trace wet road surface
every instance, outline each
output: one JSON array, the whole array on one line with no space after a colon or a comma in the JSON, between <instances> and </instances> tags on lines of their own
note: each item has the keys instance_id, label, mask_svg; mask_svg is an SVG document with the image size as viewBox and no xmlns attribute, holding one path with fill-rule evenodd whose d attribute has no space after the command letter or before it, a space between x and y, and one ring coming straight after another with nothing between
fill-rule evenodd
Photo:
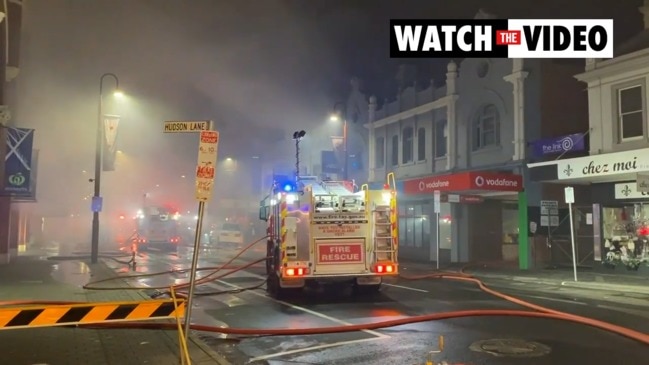
<instances>
[{"instance_id":1,"label":"wet road surface","mask_svg":"<svg viewBox=\"0 0 649 365\"><path fill-rule=\"evenodd\" d=\"M465 364L644 364L649 358L649 347L629 339L598 329L556 320L506 317L475 317L426 322L370 331L321 335L297 336L236 337L202 332L200 337L234 364L252 363L257 364L425 364L427 353L437 349L438 337L444 335L445 349L436 359ZM380 293L374 296L355 296L348 290L305 292L302 296L280 301L267 297L263 286L257 290L236 291L242 288L258 286L263 283L263 267L259 265L198 287L196 293L222 292L216 295L197 296L191 321L205 325L247 328L312 328L376 322L438 312L478 309L525 309L519 306L494 297L482 291L472 284L443 280L400 281L383 287ZM572 289L568 292L545 286L524 285L503 290L522 299L554 309L626 325L643 332L649 332L648 303L642 298L619 298ZM188 268L191 261L191 248L182 248L177 255L151 251L138 259L137 271L143 273ZM133 286L155 287L186 282L190 275L176 273L161 276L138 278L131 281ZM237 253L232 249L203 250L199 267L218 266ZM232 264L238 266L264 256L259 248ZM115 262L108 262L117 272L129 271L125 266Z\"/></svg>"}]
</instances>

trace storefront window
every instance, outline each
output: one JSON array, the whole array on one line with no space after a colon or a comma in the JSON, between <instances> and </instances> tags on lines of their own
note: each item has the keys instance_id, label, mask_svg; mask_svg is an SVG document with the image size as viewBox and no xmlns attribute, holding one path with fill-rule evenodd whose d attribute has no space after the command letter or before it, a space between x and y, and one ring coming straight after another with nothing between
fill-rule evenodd
<instances>
[{"instance_id":1,"label":"storefront window","mask_svg":"<svg viewBox=\"0 0 649 365\"><path fill-rule=\"evenodd\" d=\"M414 217L413 221L414 229L414 241L415 247L422 247L422 235L423 229L422 209L422 205L414 205Z\"/></svg>"},{"instance_id":2,"label":"storefront window","mask_svg":"<svg viewBox=\"0 0 649 365\"><path fill-rule=\"evenodd\" d=\"M415 245L414 234L414 226L415 220L414 209L414 205L410 204L409 204L406 209L406 214L407 218L404 220L406 223L406 228L407 232L406 237L407 242L409 243L408 246L414 247Z\"/></svg>"},{"instance_id":3,"label":"storefront window","mask_svg":"<svg viewBox=\"0 0 649 365\"><path fill-rule=\"evenodd\" d=\"M400 245L406 247L420 248L428 246L430 239L430 218L428 213L428 209L429 204L410 204L404 203L399 208L399 233Z\"/></svg>"},{"instance_id":4,"label":"storefront window","mask_svg":"<svg viewBox=\"0 0 649 365\"><path fill-rule=\"evenodd\" d=\"M624 264L629 270L637 270L640 265L649 261L649 245L648 241L649 231L649 204L631 204L617 207L604 207L602 210L602 224L604 243L604 264L613 267L619 264Z\"/></svg>"}]
</instances>

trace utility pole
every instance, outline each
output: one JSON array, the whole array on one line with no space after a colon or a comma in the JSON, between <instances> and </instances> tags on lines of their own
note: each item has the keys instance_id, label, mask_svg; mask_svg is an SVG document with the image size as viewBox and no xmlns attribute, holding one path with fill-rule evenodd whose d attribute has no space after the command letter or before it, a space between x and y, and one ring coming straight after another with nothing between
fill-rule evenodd
<instances>
[{"instance_id":1,"label":"utility pole","mask_svg":"<svg viewBox=\"0 0 649 365\"><path fill-rule=\"evenodd\" d=\"M9 263L10 245L9 241L11 206L11 196L0 196L0 263ZM7 46L5 43L8 33L8 23L4 20L8 10L3 7L8 4L4 1L4 5L0 2L0 8L2 8L2 18L0 21L0 37L3 41L0 46L0 107L4 109L5 113L9 112L6 102L6 79L7 51ZM0 176L2 183L0 183L0 189L4 190L5 160L7 151L6 144L6 131L5 124L8 120L9 114L5 114L0 120L0 147L0 156L1 160L0 165Z\"/></svg>"}]
</instances>

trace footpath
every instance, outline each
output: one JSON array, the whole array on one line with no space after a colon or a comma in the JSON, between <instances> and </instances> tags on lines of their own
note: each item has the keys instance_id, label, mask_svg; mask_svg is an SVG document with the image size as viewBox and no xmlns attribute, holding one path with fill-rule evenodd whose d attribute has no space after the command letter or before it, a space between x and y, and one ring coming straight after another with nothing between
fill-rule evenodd
<instances>
[{"instance_id":1,"label":"footpath","mask_svg":"<svg viewBox=\"0 0 649 365\"><path fill-rule=\"evenodd\" d=\"M574 275L572 269L543 269L521 270L510 266L476 265L454 266L442 266L441 270L460 272L472 275L482 280L487 284L497 281L501 285L507 282L513 282L570 287L580 289L645 294L649 295L649 278L621 273L617 274L609 274L583 270L578 270L577 277L579 281L574 282ZM412 272L410 273L429 272L435 269L435 263L428 264L404 261L400 263L400 269L402 273Z\"/></svg>"},{"instance_id":2,"label":"footpath","mask_svg":"<svg viewBox=\"0 0 649 365\"><path fill-rule=\"evenodd\" d=\"M181 363L177 331L141 329L92 329L72 327L46 327L4 330L0 328L0 363L14 365L132 365L138 364L177 365ZM136 301L151 300L145 294L135 290L86 290L81 287L89 280L95 281L117 275L102 260L96 264L87 264L81 261L53 261L44 256L29 255L16 257L10 264L0 266L0 300L65 301L95 302ZM224 359L199 340L190 336L188 346L193 365L221 364L230 365ZM116 280L116 284L123 284Z\"/></svg>"}]
</instances>

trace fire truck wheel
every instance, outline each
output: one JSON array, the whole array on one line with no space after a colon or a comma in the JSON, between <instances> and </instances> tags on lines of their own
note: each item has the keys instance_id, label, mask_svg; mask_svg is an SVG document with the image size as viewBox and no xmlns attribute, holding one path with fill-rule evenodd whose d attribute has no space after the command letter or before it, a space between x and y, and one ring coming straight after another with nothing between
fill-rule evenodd
<instances>
[{"instance_id":1,"label":"fire truck wheel","mask_svg":"<svg viewBox=\"0 0 649 365\"><path fill-rule=\"evenodd\" d=\"M381 284L371 285L362 285L354 284L353 286L354 294L361 295L374 295L379 293L381 286Z\"/></svg>"},{"instance_id":2,"label":"fire truck wheel","mask_svg":"<svg viewBox=\"0 0 649 365\"><path fill-rule=\"evenodd\" d=\"M288 296L292 293L296 292L296 289L292 289L282 288L280 285L278 276L274 273L271 273L268 278L266 285L266 290L269 296L275 299L281 300Z\"/></svg>"}]
</instances>

